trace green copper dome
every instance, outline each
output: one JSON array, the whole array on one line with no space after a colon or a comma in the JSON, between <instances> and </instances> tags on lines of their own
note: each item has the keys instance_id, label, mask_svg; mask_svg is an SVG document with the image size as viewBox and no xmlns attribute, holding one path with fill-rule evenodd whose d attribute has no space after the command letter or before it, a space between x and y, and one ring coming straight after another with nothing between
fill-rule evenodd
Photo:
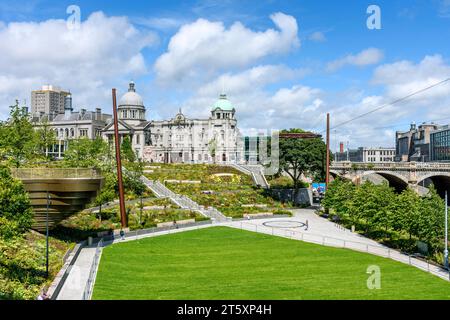
<instances>
[{"instance_id":1,"label":"green copper dome","mask_svg":"<svg viewBox=\"0 0 450 320\"><path fill-rule=\"evenodd\" d=\"M220 109L223 111L233 111L234 109L234 107L228 99L227 100L226 94L221 94L218 100L214 103L212 107L212 111L217 110L215 109Z\"/></svg>"}]
</instances>

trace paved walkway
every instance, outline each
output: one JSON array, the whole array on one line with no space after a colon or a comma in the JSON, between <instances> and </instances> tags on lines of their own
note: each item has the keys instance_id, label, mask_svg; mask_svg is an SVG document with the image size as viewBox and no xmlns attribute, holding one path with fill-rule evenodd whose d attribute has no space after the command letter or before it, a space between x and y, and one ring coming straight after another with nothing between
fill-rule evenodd
<instances>
[{"instance_id":1,"label":"paved walkway","mask_svg":"<svg viewBox=\"0 0 450 320\"><path fill-rule=\"evenodd\" d=\"M444 279L449 280L448 272L438 267L431 265L426 262L410 257L399 252L388 248L372 240L354 233L316 215L313 209L299 209L294 211L294 217L286 217L237 221L216 223L161 231L134 236L129 236L124 240L118 239L105 245L127 241L133 241L145 238L152 237L221 225L256 232L274 235L302 241L341 248L345 248L368 253L392 259L418 268L431 273ZM69 273L69 275L57 299L60 300L78 300L82 299L88 278L90 269L94 259L96 247L87 247L82 249L75 263ZM306 231L305 224L308 219L308 228ZM275 225L279 227L270 227Z\"/></svg>"},{"instance_id":2,"label":"paved walkway","mask_svg":"<svg viewBox=\"0 0 450 320\"><path fill-rule=\"evenodd\" d=\"M391 249L372 240L352 232L326 219L320 217L311 209L301 209L297 210L293 210L294 216L290 218L277 218L243 221L236 221L226 224L228 226L251 231L279 236L302 241L340 248L344 248L367 253L387 258L410 265L433 274L445 280L450 280L448 271L422 260L411 257L396 250ZM291 223L295 227L270 227L274 225L281 225L280 222ZM308 229L301 225L308 220Z\"/></svg>"},{"instance_id":3,"label":"paved walkway","mask_svg":"<svg viewBox=\"0 0 450 320\"><path fill-rule=\"evenodd\" d=\"M57 300L82 300L84 291L87 283L90 272L91 267L96 251L96 246L82 248L77 259L73 265L69 271L68 269L69 274L59 294L58 295Z\"/></svg>"}]
</instances>

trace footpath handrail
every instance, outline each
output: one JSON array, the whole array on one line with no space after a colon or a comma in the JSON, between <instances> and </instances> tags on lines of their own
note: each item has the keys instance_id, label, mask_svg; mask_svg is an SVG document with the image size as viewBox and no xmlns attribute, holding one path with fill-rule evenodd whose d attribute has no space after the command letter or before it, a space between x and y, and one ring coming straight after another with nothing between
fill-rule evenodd
<instances>
[{"instance_id":1,"label":"footpath handrail","mask_svg":"<svg viewBox=\"0 0 450 320\"><path fill-rule=\"evenodd\" d=\"M418 259L412 255L381 245L376 246L368 243L358 242L351 240L347 240L321 235L291 230L285 230L278 228L241 221L239 225L233 224L229 225L244 230L258 232L291 239L295 239L318 244L325 246L330 246L340 248L344 248L367 253L387 258L410 265L437 276L445 280L450 281L450 271L443 268L442 266L433 264L429 260L425 261ZM250 226L249 228L244 228L245 225Z\"/></svg>"},{"instance_id":2,"label":"footpath handrail","mask_svg":"<svg viewBox=\"0 0 450 320\"><path fill-rule=\"evenodd\" d=\"M91 299L95 281L97 270L99 263L103 245L103 239L100 239L100 240L97 244L95 255L91 266L88 278L83 295L82 300L89 300Z\"/></svg>"}]
</instances>

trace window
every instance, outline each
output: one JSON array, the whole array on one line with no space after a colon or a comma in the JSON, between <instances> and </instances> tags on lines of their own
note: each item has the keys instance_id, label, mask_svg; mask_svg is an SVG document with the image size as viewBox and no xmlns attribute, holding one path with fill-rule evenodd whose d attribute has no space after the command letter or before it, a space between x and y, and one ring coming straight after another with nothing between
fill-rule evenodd
<instances>
[{"instance_id":1,"label":"window","mask_svg":"<svg viewBox=\"0 0 450 320\"><path fill-rule=\"evenodd\" d=\"M82 137L87 137L88 133L88 130L86 129L80 129L79 132L79 136Z\"/></svg>"}]
</instances>

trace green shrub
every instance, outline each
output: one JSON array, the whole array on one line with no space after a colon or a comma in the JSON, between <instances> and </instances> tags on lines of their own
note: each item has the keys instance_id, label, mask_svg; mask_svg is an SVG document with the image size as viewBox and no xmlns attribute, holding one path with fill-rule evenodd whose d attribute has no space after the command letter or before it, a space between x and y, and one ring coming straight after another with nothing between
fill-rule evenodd
<instances>
[{"instance_id":1,"label":"green shrub","mask_svg":"<svg viewBox=\"0 0 450 320\"><path fill-rule=\"evenodd\" d=\"M16 222L18 230L23 233L31 227L33 220L33 215L30 201L28 195L23 186L22 182L13 178L10 173L9 169L0 166L0 217Z\"/></svg>"},{"instance_id":2,"label":"green shrub","mask_svg":"<svg viewBox=\"0 0 450 320\"><path fill-rule=\"evenodd\" d=\"M277 210L272 212L274 213L272 214L277 215L285 215L292 216L292 212L291 212L287 210Z\"/></svg>"},{"instance_id":3,"label":"green shrub","mask_svg":"<svg viewBox=\"0 0 450 320\"><path fill-rule=\"evenodd\" d=\"M19 226L18 222L17 222L13 220L9 220L4 217L0 217L0 238L6 240L8 240L18 236L21 234L20 226Z\"/></svg>"}]
</instances>

